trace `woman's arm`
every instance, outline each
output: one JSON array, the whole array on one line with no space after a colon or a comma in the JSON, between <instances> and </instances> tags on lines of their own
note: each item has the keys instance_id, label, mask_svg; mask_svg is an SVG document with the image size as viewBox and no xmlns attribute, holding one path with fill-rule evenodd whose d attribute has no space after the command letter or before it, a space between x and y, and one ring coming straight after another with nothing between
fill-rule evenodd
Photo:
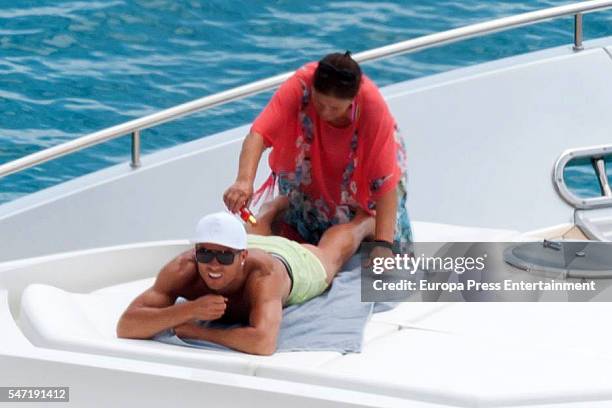
<instances>
[{"instance_id":1,"label":"woman's arm","mask_svg":"<svg viewBox=\"0 0 612 408\"><path fill-rule=\"evenodd\" d=\"M231 212L235 213L252 198L253 190L253 184L260 159L265 148L264 140L262 136L255 132L250 132L243 142L239 160L239 166L237 178L233 185L228 188L224 194L224 203Z\"/></svg>"},{"instance_id":2,"label":"woman's arm","mask_svg":"<svg viewBox=\"0 0 612 408\"><path fill-rule=\"evenodd\" d=\"M397 212L397 185L396 187L383 194L376 202L376 215L375 238L377 240L382 240L390 242L394 242Z\"/></svg>"}]
</instances>

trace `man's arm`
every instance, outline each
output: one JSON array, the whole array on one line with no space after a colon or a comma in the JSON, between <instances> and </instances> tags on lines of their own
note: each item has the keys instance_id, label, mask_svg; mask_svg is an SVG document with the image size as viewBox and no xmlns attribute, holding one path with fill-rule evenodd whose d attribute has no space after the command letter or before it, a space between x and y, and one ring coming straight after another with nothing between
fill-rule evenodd
<instances>
[{"instance_id":1,"label":"man's arm","mask_svg":"<svg viewBox=\"0 0 612 408\"><path fill-rule=\"evenodd\" d=\"M162 268L153 286L137 297L128 307L119 320L117 327L117 336L122 338L145 339L151 338L156 334L166 329L175 327L195 318L202 318L208 320L213 320L221 316L225 310L225 299L220 296L207 295L195 301L174 305L178 291L190 283L194 278L197 272L193 256L193 249L178 256Z\"/></svg>"},{"instance_id":2,"label":"man's arm","mask_svg":"<svg viewBox=\"0 0 612 408\"><path fill-rule=\"evenodd\" d=\"M214 342L236 350L252 354L263 355L270 355L275 352L278 335L282 318L282 296L280 288L280 283L272 282L264 277L256 277L254 282L250 283L246 291L251 300L250 304L249 325L245 327L226 329L203 328L194 324L188 323L176 327L176 334L180 337L191 338Z\"/></svg>"}]
</instances>

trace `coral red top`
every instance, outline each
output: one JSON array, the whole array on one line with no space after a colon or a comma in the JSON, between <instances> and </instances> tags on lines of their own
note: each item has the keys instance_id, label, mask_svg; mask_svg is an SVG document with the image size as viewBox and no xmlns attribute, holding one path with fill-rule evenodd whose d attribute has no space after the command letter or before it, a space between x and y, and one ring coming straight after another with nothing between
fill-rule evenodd
<instances>
[{"instance_id":1,"label":"coral red top","mask_svg":"<svg viewBox=\"0 0 612 408\"><path fill-rule=\"evenodd\" d=\"M405 153L400 143L395 121L377 88L371 80L363 75L359 91L350 109L352 122L346 127L335 127L319 118L311 99L313 78L317 63L308 63L299 69L277 91L253 124L251 130L262 135L267 146L273 148L268 161L274 175L255 194L256 200L278 180L280 193L289 196L291 207L288 222L299 228L300 222L308 229L327 228L331 225L349 221L358 206L373 214L376 200L386 192L396 187L404 169ZM308 240L307 231L299 231Z\"/></svg>"}]
</instances>

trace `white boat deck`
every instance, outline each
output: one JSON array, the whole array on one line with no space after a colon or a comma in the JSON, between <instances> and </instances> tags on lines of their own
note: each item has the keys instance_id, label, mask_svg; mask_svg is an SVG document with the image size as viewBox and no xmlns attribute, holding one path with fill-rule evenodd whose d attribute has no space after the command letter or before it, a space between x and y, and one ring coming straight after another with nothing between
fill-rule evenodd
<instances>
[{"instance_id":1,"label":"white boat deck","mask_svg":"<svg viewBox=\"0 0 612 408\"><path fill-rule=\"evenodd\" d=\"M253 356L236 352L219 352L188 348L144 340L117 339L115 335L116 322L128 303L152 283L151 278L98 290L88 294L71 293L51 286L36 284L28 287L23 295L20 322L25 334L36 346L198 368L243 375L367 392L386 396L460 406L491 406L551 403L566 401L612 398L612 349L612 327L601 323L600 316L612 313L612 305L605 303L403 303L395 309L374 315L365 329L363 353L345 355L335 352L301 352L279 353L269 357Z\"/></svg>"},{"instance_id":2,"label":"white boat deck","mask_svg":"<svg viewBox=\"0 0 612 408\"><path fill-rule=\"evenodd\" d=\"M493 407L612 399L612 350L612 328L602 323L601 316L612 311L612 305L604 303L403 303L392 310L374 315L365 328L363 353L345 355L335 352L303 352L277 353L270 357L188 348L145 340L118 339L115 334L117 320L130 301L151 284L155 273L168 258L186 248L186 243L143 243L112 248L63 254L6 264L3 276L18 288L17 280L25 274L42 278L36 283L27 285L23 291L16 290L12 297L13 315L18 317L20 333L13 333L15 345L27 337L28 347L149 363L249 377L356 392L367 392L380 397L443 406ZM496 241L522 239L518 232L415 222L415 232L422 238L433 241ZM98 281L98 286L86 291L77 289L75 277L85 274L90 281Z\"/></svg>"},{"instance_id":3,"label":"white boat deck","mask_svg":"<svg viewBox=\"0 0 612 408\"><path fill-rule=\"evenodd\" d=\"M373 316L366 328L363 353L343 355L333 352L279 353L270 357L189 349L150 341L116 339L115 323L128 302L147 286L161 265L187 246L184 241L151 242L184 238L201 215L222 209L221 194L234 179L240 144L249 127L244 126L143 157L141 167L135 170L123 163L0 206L0 321L2 325L0 382L16 384L71 385L76 406L117 406L116 395L128 398L132 406L143 398L149 407L218 405L287 407L340 406L387 406L416 408L525 406L552 407L609 407L612 400L612 329L606 323L612 308L608 303L404 303L393 310ZM408 150L410 179L408 207L412 217L429 223L413 223L416 241L450 242L507 241L560 237L578 220L606 238L609 214L604 219L576 218L575 209L559 198L549 177L556 159L567 149L611 143L609 113L612 109L612 37L585 43L585 51L574 52L569 45L388 86L381 89L404 135ZM191 181L194 174L204 174L206 182L194 189ZM269 172L264 159L257 174L259 183ZM524 236L515 231L533 231Z\"/></svg>"}]
</instances>

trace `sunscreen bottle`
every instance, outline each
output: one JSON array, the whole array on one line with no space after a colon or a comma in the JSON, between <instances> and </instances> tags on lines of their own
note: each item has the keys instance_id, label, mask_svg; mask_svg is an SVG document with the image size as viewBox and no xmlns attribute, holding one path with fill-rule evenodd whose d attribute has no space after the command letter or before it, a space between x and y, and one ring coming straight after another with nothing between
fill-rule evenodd
<instances>
[{"instance_id":1,"label":"sunscreen bottle","mask_svg":"<svg viewBox=\"0 0 612 408\"><path fill-rule=\"evenodd\" d=\"M255 226L257 222L256 219L250 210L245 206L243 206L240 210L240 218L244 221L249 223Z\"/></svg>"}]
</instances>

